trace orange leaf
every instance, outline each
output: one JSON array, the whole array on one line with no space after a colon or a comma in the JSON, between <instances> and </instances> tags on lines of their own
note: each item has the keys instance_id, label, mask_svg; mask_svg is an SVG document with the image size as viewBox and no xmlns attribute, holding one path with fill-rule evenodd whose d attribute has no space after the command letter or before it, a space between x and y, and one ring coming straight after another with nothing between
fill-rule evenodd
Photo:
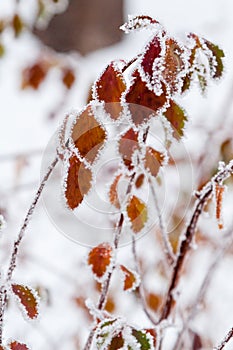
<instances>
[{"instance_id":1,"label":"orange leaf","mask_svg":"<svg viewBox=\"0 0 233 350\"><path fill-rule=\"evenodd\" d=\"M36 292L30 288L29 287L17 284L12 284L11 287L12 287L12 291L17 297L20 303L25 311L27 316L31 319L35 319L39 316L38 309L39 306L38 301L38 296Z\"/></svg>"},{"instance_id":2,"label":"orange leaf","mask_svg":"<svg viewBox=\"0 0 233 350\"><path fill-rule=\"evenodd\" d=\"M128 170L132 170L133 167L132 162L132 157L135 150L139 149L138 138L138 132L136 132L132 129L129 129L121 138L119 142L119 151L123 159L124 164L130 169Z\"/></svg>"},{"instance_id":3,"label":"orange leaf","mask_svg":"<svg viewBox=\"0 0 233 350\"><path fill-rule=\"evenodd\" d=\"M106 133L103 128L95 118L92 111L91 106L88 106L77 118L75 123L73 127L71 136L73 140L75 146L78 150L81 156L87 158L85 159L91 163L93 163L97 156L106 138Z\"/></svg>"},{"instance_id":4,"label":"orange leaf","mask_svg":"<svg viewBox=\"0 0 233 350\"><path fill-rule=\"evenodd\" d=\"M101 76L95 84L94 89L94 93L99 101L103 101L107 103L105 106L106 111L110 114L111 118L115 120L119 117L119 113L121 112L122 108L119 103L121 99L122 93L126 90L126 85L125 80L122 73L113 61L111 64L107 66L105 70ZM114 102L119 102L115 104Z\"/></svg>"},{"instance_id":5,"label":"orange leaf","mask_svg":"<svg viewBox=\"0 0 233 350\"><path fill-rule=\"evenodd\" d=\"M136 188L140 188L143 184L145 176L143 173L139 175L136 179L135 184Z\"/></svg>"},{"instance_id":6,"label":"orange leaf","mask_svg":"<svg viewBox=\"0 0 233 350\"><path fill-rule=\"evenodd\" d=\"M156 294L152 293L148 293L146 297L146 301L148 305L153 311L157 312L161 306L162 304L163 299L161 295Z\"/></svg>"},{"instance_id":7,"label":"orange leaf","mask_svg":"<svg viewBox=\"0 0 233 350\"><path fill-rule=\"evenodd\" d=\"M133 196L130 200L127 206L127 213L129 218L131 222L132 230L136 233L142 230L148 218L147 208L144 202L135 196Z\"/></svg>"},{"instance_id":8,"label":"orange leaf","mask_svg":"<svg viewBox=\"0 0 233 350\"><path fill-rule=\"evenodd\" d=\"M120 209L120 204L117 189L118 184L120 179L122 175L123 174L120 174L116 176L110 188L109 195L110 203L114 205L116 208Z\"/></svg>"},{"instance_id":9,"label":"orange leaf","mask_svg":"<svg viewBox=\"0 0 233 350\"><path fill-rule=\"evenodd\" d=\"M156 177L162 164L164 160L164 155L151 147L147 147L146 149L145 162L145 168L155 177Z\"/></svg>"},{"instance_id":10,"label":"orange leaf","mask_svg":"<svg viewBox=\"0 0 233 350\"><path fill-rule=\"evenodd\" d=\"M46 77L48 70L48 65L41 61L39 61L28 67L23 70L22 77L22 85L21 83L22 89L24 89L30 87L35 90L37 90Z\"/></svg>"},{"instance_id":11,"label":"orange leaf","mask_svg":"<svg viewBox=\"0 0 233 350\"><path fill-rule=\"evenodd\" d=\"M147 73L152 80L153 72L153 64L155 59L160 55L161 51L161 46L159 38L156 35L150 42L147 47L144 55L141 62L141 65L145 73Z\"/></svg>"},{"instance_id":12,"label":"orange leaf","mask_svg":"<svg viewBox=\"0 0 233 350\"><path fill-rule=\"evenodd\" d=\"M62 72L62 81L64 85L65 85L67 89L70 89L73 85L75 81L75 75L73 70L69 68L64 68Z\"/></svg>"},{"instance_id":13,"label":"orange leaf","mask_svg":"<svg viewBox=\"0 0 233 350\"><path fill-rule=\"evenodd\" d=\"M20 343L16 341L12 342L8 345L10 349L15 350L29 350L28 346L26 344Z\"/></svg>"},{"instance_id":14,"label":"orange leaf","mask_svg":"<svg viewBox=\"0 0 233 350\"><path fill-rule=\"evenodd\" d=\"M135 125L139 125L145 122L147 122L154 113L154 112L159 113L159 112L166 102L167 98L165 92L165 88L163 84L163 92L159 97L152 91L148 89L145 82L143 82L138 71L135 71L134 76L135 78L133 83L130 87L127 93L125 98L126 102L130 103L129 108L131 113L132 119ZM141 108L137 105L143 106L149 109Z\"/></svg>"},{"instance_id":15,"label":"orange leaf","mask_svg":"<svg viewBox=\"0 0 233 350\"><path fill-rule=\"evenodd\" d=\"M139 283L139 279L137 275L133 272L125 267L124 265L120 265L120 267L124 275L124 291L131 291L138 287Z\"/></svg>"},{"instance_id":16,"label":"orange leaf","mask_svg":"<svg viewBox=\"0 0 233 350\"><path fill-rule=\"evenodd\" d=\"M88 264L92 266L92 271L96 278L100 280L105 274L112 261L112 247L107 243L102 243L90 250L88 257Z\"/></svg>"},{"instance_id":17,"label":"orange leaf","mask_svg":"<svg viewBox=\"0 0 233 350\"><path fill-rule=\"evenodd\" d=\"M89 169L74 155L69 158L69 165L67 174L67 178L65 180L65 184L66 188L65 193L65 197L68 205L70 209L74 209L79 206L82 201L84 197L89 191L91 187L92 174L90 169Z\"/></svg>"}]
</instances>

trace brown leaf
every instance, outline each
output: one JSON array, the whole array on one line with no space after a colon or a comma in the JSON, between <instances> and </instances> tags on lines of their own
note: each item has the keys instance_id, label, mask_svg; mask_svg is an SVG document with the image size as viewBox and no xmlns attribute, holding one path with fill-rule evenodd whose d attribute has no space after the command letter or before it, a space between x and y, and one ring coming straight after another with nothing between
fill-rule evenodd
<instances>
[{"instance_id":1,"label":"brown leaf","mask_svg":"<svg viewBox=\"0 0 233 350\"><path fill-rule=\"evenodd\" d=\"M8 345L10 349L15 350L29 350L29 348L26 344L17 342L18 341L14 341L12 342Z\"/></svg>"},{"instance_id":2,"label":"brown leaf","mask_svg":"<svg viewBox=\"0 0 233 350\"><path fill-rule=\"evenodd\" d=\"M135 71L133 84L130 87L125 97L126 103L130 103L129 108L131 114L132 120L135 125L139 125L145 122L147 122L154 113L154 112L159 113L161 109L164 105L166 103L167 99L165 91L165 86L163 85L163 92L159 97L152 91L148 89L145 82L143 82L138 71ZM144 108L138 106L148 107Z\"/></svg>"},{"instance_id":3,"label":"brown leaf","mask_svg":"<svg viewBox=\"0 0 233 350\"><path fill-rule=\"evenodd\" d=\"M31 319L35 319L39 316L38 309L39 305L38 304L38 297L37 293L30 288L29 287L17 284L12 284L11 287L12 287L12 291L17 297L20 303L23 307L25 311L27 316Z\"/></svg>"},{"instance_id":4,"label":"brown leaf","mask_svg":"<svg viewBox=\"0 0 233 350\"><path fill-rule=\"evenodd\" d=\"M94 86L94 94L98 99L98 100L106 102L105 109L110 115L112 119L116 120L119 116L119 115L122 110L120 103L122 94L126 90L126 85L125 80L122 73L113 61L105 70L101 76L96 82Z\"/></svg>"},{"instance_id":5,"label":"brown leaf","mask_svg":"<svg viewBox=\"0 0 233 350\"><path fill-rule=\"evenodd\" d=\"M108 346L108 350L115 350L122 349L122 348L124 344L124 340L121 333L119 333L119 334L112 338L111 342Z\"/></svg>"},{"instance_id":6,"label":"brown leaf","mask_svg":"<svg viewBox=\"0 0 233 350\"><path fill-rule=\"evenodd\" d=\"M128 269L123 265L120 265L121 271L123 272L124 276L124 291L134 290L139 285L139 281L137 277L134 272Z\"/></svg>"},{"instance_id":7,"label":"brown leaf","mask_svg":"<svg viewBox=\"0 0 233 350\"><path fill-rule=\"evenodd\" d=\"M177 104L174 101L170 100L170 106L169 106L164 114L166 118L171 124L173 128L173 134L176 139L179 139L182 135L183 137L183 131L185 124L185 123L187 120L187 116L184 110Z\"/></svg>"},{"instance_id":8,"label":"brown leaf","mask_svg":"<svg viewBox=\"0 0 233 350\"><path fill-rule=\"evenodd\" d=\"M132 129L130 129L124 134L123 134L119 142L119 151L122 157L124 164L129 168L127 169L132 170L133 168L132 161L132 157L135 151L139 149L138 138L138 132L136 132Z\"/></svg>"},{"instance_id":9,"label":"brown leaf","mask_svg":"<svg viewBox=\"0 0 233 350\"><path fill-rule=\"evenodd\" d=\"M141 174L136 178L135 183L136 188L140 188L143 184L145 176L143 173Z\"/></svg>"},{"instance_id":10,"label":"brown leaf","mask_svg":"<svg viewBox=\"0 0 233 350\"><path fill-rule=\"evenodd\" d=\"M15 37L17 37L21 34L22 30L23 32L24 24L21 18L18 14L16 14L13 16L12 23L12 27L14 31Z\"/></svg>"},{"instance_id":11,"label":"brown leaf","mask_svg":"<svg viewBox=\"0 0 233 350\"><path fill-rule=\"evenodd\" d=\"M222 206L223 196L225 188L223 185L220 185L216 183L215 186L215 190L216 208L216 217L218 224L218 226L220 230L223 229L222 211Z\"/></svg>"},{"instance_id":12,"label":"brown leaf","mask_svg":"<svg viewBox=\"0 0 233 350\"><path fill-rule=\"evenodd\" d=\"M22 75L22 83L21 85L22 89L28 88L29 87L35 90L37 90L41 84L44 80L47 74L49 68L47 64L43 61L39 61L28 67L23 70Z\"/></svg>"},{"instance_id":13,"label":"brown leaf","mask_svg":"<svg viewBox=\"0 0 233 350\"><path fill-rule=\"evenodd\" d=\"M95 275L97 279L101 279L105 274L112 260L112 248L110 244L106 243L102 243L97 246L93 248L92 249L89 253L88 258L88 264L92 266L92 271L94 275Z\"/></svg>"},{"instance_id":14,"label":"brown leaf","mask_svg":"<svg viewBox=\"0 0 233 350\"><path fill-rule=\"evenodd\" d=\"M156 177L162 164L164 160L164 155L151 147L147 147L146 149L145 162L145 168L155 177Z\"/></svg>"},{"instance_id":15,"label":"brown leaf","mask_svg":"<svg viewBox=\"0 0 233 350\"><path fill-rule=\"evenodd\" d=\"M104 129L95 118L92 110L91 106L87 106L87 107L77 118L73 128L71 136L75 146L78 150L81 156L86 158L85 159L92 164L97 157L101 148L102 148L103 144L106 139L106 133Z\"/></svg>"},{"instance_id":16,"label":"brown leaf","mask_svg":"<svg viewBox=\"0 0 233 350\"><path fill-rule=\"evenodd\" d=\"M65 85L67 89L71 89L71 88L73 85L75 81L75 74L73 70L71 68L67 67L62 70L62 81L64 85Z\"/></svg>"},{"instance_id":17,"label":"brown leaf","mask_svg":"<svg viewBox=\"0 0 233 350\"><path fill-rule=\"evenodd\" d=\"M67 174L67 178L65 180L66 189L65 190L65 197L68 205L71 210L76 209L83 200L84 196L88 193L91 187L92 174L91 170L86 167L74 154L69 160L69 165Z\"/></svg>"},{"instance_id":18,"label":"brown leaf","mask_svg":"<svg viewBox=\"0 0 233 350\"><path fill-rule=\"evenodd\" d=\"M161 295L153 293L148 293L146 297L146 301L149 307L155 312L157 312L161 306L162 304L163 299Z\"/></svg>"},{"instance_id":19,"label":"brown leaf","mask_svg":"<svg viewBox=\"0 0 233 350\"><path fill-rule=\"evenodd\" d=\"M119 181L122 176L122 174L120 174L116 176L110 188L109 195L110 203L114 205L117 209L120 209L120 204L119 200L118 193L117 189Z\"/></svg>"},{"instance_id":20,"label":"brown leaf","mask_svg":"<svg viewBox=\"0 0 233 350\"><path fill-rule=\"evenodd\" d=\"M127 206L127 213L129 218L131 222L132 230L136 233L137 233L142 230L148 218L147 208L144 202L135 196L132 196Z\"/></svg>"}]
</instances>

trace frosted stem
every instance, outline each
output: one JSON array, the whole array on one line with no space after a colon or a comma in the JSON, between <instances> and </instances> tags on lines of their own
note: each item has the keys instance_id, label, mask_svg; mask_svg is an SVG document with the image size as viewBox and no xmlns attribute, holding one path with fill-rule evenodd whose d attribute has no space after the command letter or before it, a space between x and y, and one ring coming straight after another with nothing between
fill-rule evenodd
<instances>
[{"instance_id":1,"label":"frosted stem","mask_svg":"<svg viewBox=\"0 0 233 350\"><path fill-rule=\"evenodd\" d=\"M227 344L233 337L233 326L231 329L222 341L217 347L214 347L214 350L220 350L224 349L224 348Z\"/></svg>"},{"instance_id":2,"label":"frosted stem","mask_svg":"<svg viewBox=\"0 0 233 350\"><path fill-rule=\"evenodd\" d=\"M233 174L233 159L228 164L223 167L218 172L203 188L197 195L198 197L196 205L190 222L187 228L183 238L181 242L177 258L174 266L172 275L170 283L166 297L165 302L160 319L160 322L168 318L172 310L172 308L175 303L174 296L174 292L179 280L184 261L187 255L191 248L192 244L193 238L195 234L198 220L207 201L213 193L214 189L214 183L220 184Z\"/></svg>"}]
</instances>

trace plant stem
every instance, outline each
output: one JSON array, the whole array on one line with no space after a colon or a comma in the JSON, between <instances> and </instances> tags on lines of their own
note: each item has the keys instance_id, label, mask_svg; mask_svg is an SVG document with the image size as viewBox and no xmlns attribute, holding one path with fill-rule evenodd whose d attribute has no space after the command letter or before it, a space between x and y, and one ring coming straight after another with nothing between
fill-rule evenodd
<instances>
[{"instance_id":1,"label":"plant stem","mask_svg":"<svg viewBox=\"0 0 233 350\"><path fill-rule=\"evenodd\" d=\"M193 239L196 229L198 220L207 201L210 197L214 189L214 183L221 184L232 174L233 170L233 160L232 160L219 171L204 187L198 194L198 199L190 222L187 228L184 236L181 242L177 259L174 266L172 275L170 283L166 297L165 302L160 319L160 322L168 318L170 314L175 303L175 298L174 293L177 286L183 265L186 257L191 248Z\"/></svg>"},{"instance_id":2,"label":"plant stem","mask_svg":"<svg viewBox=\"0 0 233 350\"><path fill-rule=\"evenodd\" d=\"M233 337L233 326L231 329L222 341L218 346L213 349L215 350L222 350Z\"/></svg>"}]
</instances>

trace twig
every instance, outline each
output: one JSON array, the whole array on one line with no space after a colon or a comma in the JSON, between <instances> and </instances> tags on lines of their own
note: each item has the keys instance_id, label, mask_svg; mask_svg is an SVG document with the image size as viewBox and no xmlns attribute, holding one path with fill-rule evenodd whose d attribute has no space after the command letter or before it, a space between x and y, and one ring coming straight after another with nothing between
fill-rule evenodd
<instances>
[{"instance_id":1,"label":"twig","mask_svg":"<svg viewBox=\"0 0 233 350\"><path fill-rule=\"evenodd\" d=\"M222 350L233 337L233 326L231 329L222 341L217 347L214 347L214 350Z\"/></svg>"},{"instance_id":2,"label":"twig","mask_svg":"<svg viewBox=\"0 0 233 350\"><path fill-rule=\"evenodd\" d=\"M19 232L18 236L14 243L12 254L10 260L9 266L7 272L6 279L6 283L9 283L11 279L16 266L16 261L20 245L23 238L29 222L33 214L39 199L41 195L45 185L49 178L58 161L58 156L55 156L57 157L53 160L40 184L33 201L30 206ZM2 287L0 292L1 294L0 298L1 302L0 311L0 329L2 333L2 331L4 314L7 300L7 289L4 287ZM0 345L2 342L2 334L0 334L1 335L0 340Z\"/></svg>"},{"instance_id":3,"label":"twig","mask_svg":"<svg viewBox=\"0 0 233 350\"><path fill-rule=\"evenodd\" d=\"M198 220L207 201L210 197L213 191L214 187L214 183L222 184L224 180L225 180L232 174L233 170L233 160L232 160L219 171L204 187L199 193L197 193L198 198L193 215L182 240L176 262L174 266L172 275L170 283L166 297L165 302L160 319L160 322L168 318L172 310L172 308L175 302L174 292L177 285L179 281L179 277L187 254L191 248L193 239L195 233Z\"/></svg>"},{"instance_id":4,"label":"twig","mask_svg":"<svg viewBox=\"0 0 233 350\"><path fill-rule=\"evenodd\" d=\"M165 227L159 206L158 200L157 197L152 181L152 180L149 176L149 182L151 190L155 205L159 221L159 225L162 236L164 246L164 250L168 263L172 266L175 261L175 255L173 252L170 242L166 233Z\"/></svg>"}]
</instances>

